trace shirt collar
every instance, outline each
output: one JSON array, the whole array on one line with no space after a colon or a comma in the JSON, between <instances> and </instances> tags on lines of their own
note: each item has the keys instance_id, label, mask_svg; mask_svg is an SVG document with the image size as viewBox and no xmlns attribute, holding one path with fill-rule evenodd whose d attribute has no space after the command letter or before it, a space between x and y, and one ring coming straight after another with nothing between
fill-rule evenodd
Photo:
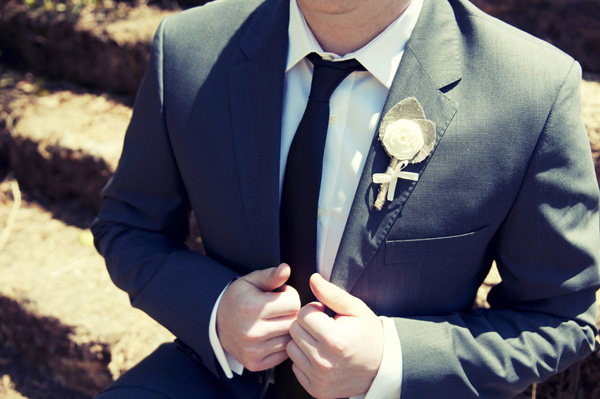
<instances>
[{"instance_id":1,"label":"shirt collar","mask_svg":"<svg viewBox=\"0 0 600 399\"><path fill-rule=\"evenodd\" d=\"M415 26L423 4L423 0L412 0L408 8L382 32L369 43L356 51L342 56L332 53L324 52L308 26L297 3L297 0L290 0L290 17L288 29L289 47L286 68L286 73L311 52L315 52L327 58L334 60L341 60L355 58L379 81L389 90L400 62L403 52Z\"/></svg>"}]
</instances>

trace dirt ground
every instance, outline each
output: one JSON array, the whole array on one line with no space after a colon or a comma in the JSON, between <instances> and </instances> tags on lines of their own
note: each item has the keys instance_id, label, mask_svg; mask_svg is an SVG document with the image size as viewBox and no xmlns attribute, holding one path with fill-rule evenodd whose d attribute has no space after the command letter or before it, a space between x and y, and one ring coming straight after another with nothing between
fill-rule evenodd
<instances>
[{"instance_id":1,"label":"dirt ground","mask_svg":"<svg viewBox=\"0 0 600 399\"><path fill-rule=\"evenodd\" d=\"M29 360L25 359L17 349L9 344L0 331L0 399L86 399L90 397L78 392L64 387L62 381L53 377L45 370L40 369L36 364ZM90 224L94 215L92 211L83 207L75 201L51 201L38 194L21 191L20 213L28 209L50 213L57 219L70 225L84 227ZM11 177L6 175L7 169L0 170L0 237L3 238L9 224L7 216L15 207L10 183L14 181ZM45 229L39 222L13 225L9 234L25 234L32 239L28 250L40 259L48 258L48 254L36 248L34 243L36 239ZM74 250L64 245L64 238L57 234L49 234L42 238L58 250L76 254ZM7 245L0 248L4 256L13 259L25 259L20 254L23 250L23 246L15 246ZM0 246L6 241L0 239ZM53 226L51 221L46 223Z\"/></svg>"}]
</instances>

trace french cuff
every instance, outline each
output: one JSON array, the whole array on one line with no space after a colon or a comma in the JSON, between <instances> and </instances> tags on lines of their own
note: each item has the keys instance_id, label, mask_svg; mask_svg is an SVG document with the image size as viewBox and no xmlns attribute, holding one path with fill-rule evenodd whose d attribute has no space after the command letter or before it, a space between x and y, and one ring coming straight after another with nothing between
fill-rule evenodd
<instances>
[{"instance_id":1,"label":"french cuff","mask_svg":"<svg viewBox=\"0 0 600 399\"><path fill-rule=\"evenodd\" d=\"M403 367L401 345L396 326L391 318L380 316L382 322L384 333L384 348L380 366L375 378L370 388L366 394L354 397L349 399L399 399L401 394L401 390L403 371Z\"/></svg>"},{"instance_id":2,"label":"french cuff","mask_svg":"<svg viewBox=\"0 0 600 399\"><path fill-rule=\"evenodd\" d=\"M228 286L228 284L217 299L212 311L209 323L209 337L210 343L216 358L227 378L233 378L233 372L239 375L243 374L244 366L223 349L217 334L216 323L217 311L222 297Z\"/></svg>"}]
</instances>

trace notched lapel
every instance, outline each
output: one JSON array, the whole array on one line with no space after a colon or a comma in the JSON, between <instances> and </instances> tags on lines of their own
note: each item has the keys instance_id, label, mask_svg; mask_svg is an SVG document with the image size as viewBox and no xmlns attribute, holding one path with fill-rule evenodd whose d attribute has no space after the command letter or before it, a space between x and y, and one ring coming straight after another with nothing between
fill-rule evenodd
<instances>
[{"instance_id":1,"label":"notched lapel","mask_svg":"<svg viewBox=\"0 0 600 399\"><path fill-rule=\"evenodd\" d=\"M242 50L248 59L230 70L230 87L231 109L235 150L243 196L240 200L245 209L251 237L257 252L258 259L264 259L275 266L279 259L279 163L284 72L287 53L287 8L280 3L271 1L262 5L249 23L240 42Z\"/></svg>"},{"instance_id":2,"label":"notched lapel","mask_svg":"<svg viewBox=\"0 0 600 399\"><path fill-rule=\"evenodd\" d=\"M382 114L383 115L396 104L409 97L415 97L423 108L426 118L436 123L436 139L434 148L428 158L419 163L410 165L403 170L418 173L420 177L434 155L437 147L458 108L458 104L443 93L442 89L454 84L460 80L460 67L458 55L458 31L451 7L444 1L425 1L421 15L406 49L386 101ZM405 204L418 182L399 179L394 200L386 203L380 212L372 208L380 186L372 182L373 173L384 173L390 160L378 139L376 133L365 164L334 265L331 278L332 282L350 292L379 248L383 243L391 227L400 215Z\"/></svg>"}]
</instances>

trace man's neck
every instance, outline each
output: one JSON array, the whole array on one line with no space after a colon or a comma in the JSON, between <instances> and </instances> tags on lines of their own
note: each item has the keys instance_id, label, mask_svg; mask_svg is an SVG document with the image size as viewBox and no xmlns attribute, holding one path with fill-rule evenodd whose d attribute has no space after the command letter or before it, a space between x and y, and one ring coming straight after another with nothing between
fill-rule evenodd
<instances>
[{"instance_id":1,"label":"man's neck","mask_svg":"<svg viewBox=\"0 0 600 399\"><path fill-rule=\"evenodd\" d=\"M405 11L411 0L296 0L309 26L323 50L335 53L342 56L359 49L367 44L384 30Z\"/></svg>"}]
</instances>

